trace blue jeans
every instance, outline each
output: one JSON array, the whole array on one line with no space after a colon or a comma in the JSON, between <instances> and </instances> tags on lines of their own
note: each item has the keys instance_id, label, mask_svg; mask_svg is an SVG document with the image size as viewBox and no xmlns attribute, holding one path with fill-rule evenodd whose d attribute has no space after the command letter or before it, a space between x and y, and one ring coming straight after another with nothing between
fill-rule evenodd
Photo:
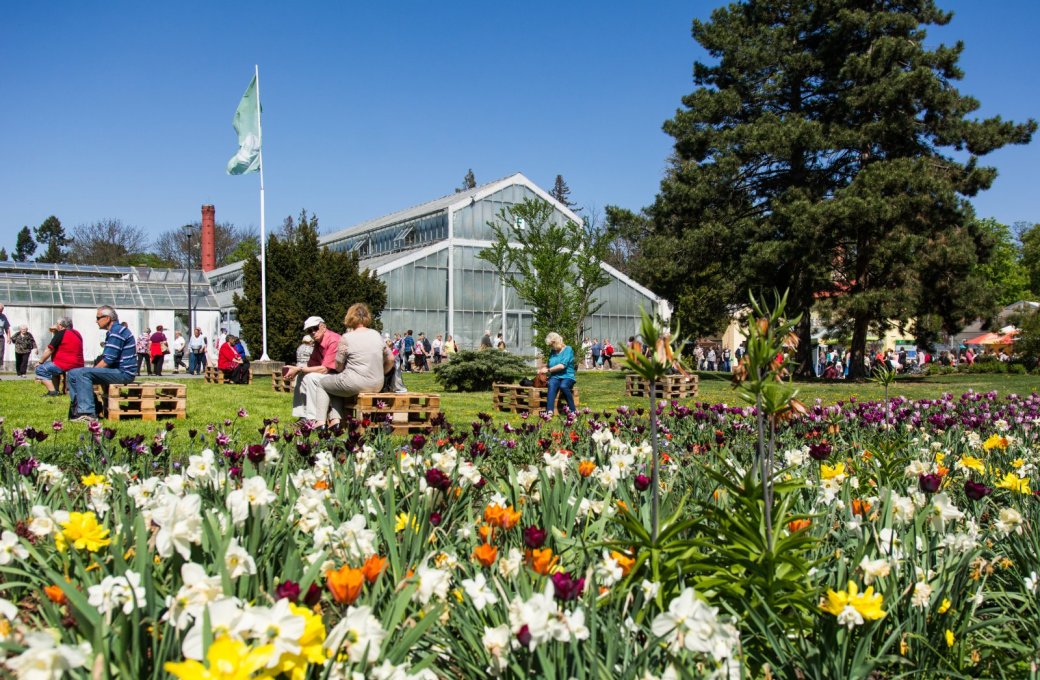
<instances>
[{"instance_id":1,"label":"blue jeans","mask_svg":"<svg viewBox=\"0 0 1040 680\"><path fill-rule=\"evenodd\" d=\"M93 385L127 384L133 382L135 376L127 374L120 370L112 368L80 368L70 370L66 377L69 393L72 400L72 410L74 415L87 415L96 416L94 403Z\"/></svg>"},{"instance_id":2,"label":"blue jeans","mask_svg":"<svg viewBox=\"0 0 1040 680\"><path fill-rule=\"evenodd\" d=\"M558 376L553 376L548 378L548 389L547 410L552 411L556 411L556 403L559 392L565 397L568 408L571 412L576 412L576 408L573 399L573 394L572 389L575 384L575 380Z\"/></svg>"},{"instance_id":3,"label":"blue jeans","mask_svg":"<svg viewBox=\"0 0 1040 680\"><path fill-rule=\"evenodd\" d=\"M200 353L188 352L189 360L188 374L201 374L206 365L206 357L205 353Z\"/></svg>"},{"instance_id":4,"label":"blue jeans","mask_svg":"<svg viewBox=\"0 0 1040 680\"><path fill-rule=\"evenodd\" d=\"M52 380L58 376L64 374L63 370L51 361L47 361L38 365L35 370L36 377L43 380Z\"/></svg>"}]
</instances>

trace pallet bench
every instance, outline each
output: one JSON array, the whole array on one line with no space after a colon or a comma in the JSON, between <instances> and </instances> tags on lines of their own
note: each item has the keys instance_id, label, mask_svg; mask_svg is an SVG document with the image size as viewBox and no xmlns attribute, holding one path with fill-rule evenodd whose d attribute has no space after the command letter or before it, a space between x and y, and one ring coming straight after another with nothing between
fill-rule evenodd
<instances>
[{"instance_id":1,"label":"pallet bench","mask_svg":"<svg viewBox=\"0 0 1040 680\"><path fill-rule=\"evenodd\" d=\"M437 393L362 393L352 397L344 398L344 412L352 412L353 417L358 420L369 419L371 428L384 427L388 422L391 426L391 433L395 435L418 434L433 426L432 420L440 414L440 397Z\"/></svg>"},{"instance_id":2,"label":"pallet bench","mask_svg":"<svg viewBox=\"0 0 1040 680\"><path fill-rule=\"evenodd\" d=\"M698 393L698 379L697 375L684 376L678 374L666 376L655 384L655 398L668 400L679 399L688 399L696 397ZM629 373L626 377L626 395L632 397L650 397L649 382L640 376Z\"/></svg>"},{"instance_id":3,"label":"pallet bench","mask_svg":"<svg viewBox=\"0 0 1040 680\"><path fill-rule=\"evenodd\" d=\"M272 387L275 392L292 392L294 389L296 377L287 378L279 371L271 374L272 382Z\"/></svg>"},{"instance_id":4,"label":"pallet bench","mask_svg":"<svg viewBox=\"0 0 1040 680\"><path fill-rule=\"evenodd\" d=\"M494 383L493 388L493 401L495 409L499 411L516 413L525 412L535 413L547 410L548 392L548 387L537 387L514 384ZM578 389L576 385L572 391L576 408L580 404Z\"/></svg>"},{"instance_id":5,"label":"pallet bench","mask_svg":"<svg viewBox=\"0 0 1040 680\"><path fill-rule=\"evenodd\" d=\"M223 384L227 382L224 377L223 371L214 366L207 365L205 368L205 379L206 383ZM249 370L249 379L247 384L251 384L253 376L252 369Z\"/></svg>"},{"instance_id":6,"label":"pallet bench","mask_svg":"<svg viewBox=\"0 0 1040 680\"><path fill-rule=\"evenodd\" d=\"M101 401L105 418L116 421L131 419L150 421L161 419L186 419L186 385L179 383L149 382L147 383L113 384L106 386L94 385L95 393Z\"/></svg>"}]
</instances>

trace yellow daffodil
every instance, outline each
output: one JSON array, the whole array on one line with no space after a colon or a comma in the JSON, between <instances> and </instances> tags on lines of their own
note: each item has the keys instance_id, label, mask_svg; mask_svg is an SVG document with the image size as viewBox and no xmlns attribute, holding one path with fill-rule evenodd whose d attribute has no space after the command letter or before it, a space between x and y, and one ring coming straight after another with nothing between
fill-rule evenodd
<instances>
[{"instance_id":1,"label":"yellow daffodil","mask_svg":"<svg viewBox=\"0 0 1040 680\"><path fill-rule=\"evenodd\" d=\"M958 462L958 466L964 469L968 469L973 470L981 474L985 472L985 466L981 459L966 455L961 457Z\"/></svg>"},{"instance_id":2,"label":"yellow daffodil","mask_svg":"<svg viewBox=\"0 0 1040 680\"><path fill-rule=\"evenodd\" d=\"M951 601L947 598L944 598L938 610L938 614L945 614L949 610L952 605Z\"/></svg>"},{"instance_id":3,"label":"yellow daffodil","mask_svg":"<svg viewBox=\"0 0 1040 680\"><path fill-rule=\"evenodd\" d=\"M1014 460L1009 464L1016 470L1021 468L1025 463L1024 459L1020 458Z\"/></svg>"},{"instance_id":4,"label":"yellow daffodil","mask_svg":"<svg viewBox=\"0 0 1040 680\"><path fill-rule=\"evenodd\" d=\"M996 487L1007 489L1026 495L1032 494L1029 484L1028 478L1023 478L1012 472L1008 472L1001 481L996 484Z\"/></svg>"},{"instance_id":5,"label":"yellow daffodil","mask_svg":"<svg viewBox=\"0 0 1040 680\"><path fill-rule=\"evenodd\" d=\"M309 664L323 664L327 659L323 648L326 632L321 617L308 608L290 603L290 610L294 615L303 617L305 621L304 632L298 642L300 650L297 654L283 653L274 668L267 671L273 675L282 674L287 675L293 680L304 680Z\"/></svg>"},{"instance_id":6,"label":"yellow daffodil","mask_svg":"<svg viewBox=\"0 0 1040 680\"><path fill-rule=\"evenodd\" d=\"M406 527L410 526L414 532L418 532L418 523L417 519L406 512L401 512L396 516L395 529L397 533L402 532Z\"/></svg>"},{"instance_id":7,"label":"yellow daffodil","mask_svg":"<svg viewBox=\"0 0 1040 680\"><path fill-rule=\"evenodd\" d=\"M941 466L945 459L945 453L941 452L935 452L935 460L936 464Z\"/></svg>"},{"instance_id":8,"label":"yellow daffodil","mask_svg":"<svg viewBox=\"0 0 1040 680\"><path fill-rule=\"evenodd\" d=\"M856 625L861 625L866 620L879 620L887 614L882 608L883 598L882 594L875 594L872 586L860 593L855 582L849 581L846 591L828 590L825 601L820 605L823 610L836 616L840 624L847 625L850 629Z\"/></svg>"},{"instance_id":9,"label":"yellow daffodil","mask_svg":"<svg viewBox=\"0 0 1040 680\"><path fill-rule=\"evenodd\" d=\"M845 474L845 463L838 463L833 466L825 465L827 464L822 465L820 470L821 478L825 480L835 478Z\"/></svg>"},{"instance_id":10,"label":"yellow daffodil","mask_svg":"<svg viewBox=\"0 0 1040 680\"><path fill-rule=\"evenodd\" d=\"M1004 450L1008 447L1008 442L1006 438L996 434L989 437L983 444L984 450L989 451L996 448Z\"/></svg>"},{"instance_id":11,"label":"yellow daffodil","mask_svg":"<svg viewBox=\"0 0 1040 680\"><path fill-rule=\"evenodd\" d=\"M81 483L84 487L88 487L100 485L104 485L106 481L105 475L92 473L91 474L85 475L81 477Z\"/></svg>"},{"instance_id":12,"label":"yellow daffodil","mask_svg":"<svg viewBox=\"0 0 1040 680\"><path fill-rule=\"evenodd\" d=\"M85 549L91 552L95 552L101 548L109 545L111 540L108 536L110 531L99 524L93 512L82 513L76 512L70 512L68 521L60 524L62 531L56 535L56 544L59 550L64 551L70 542L77 550Z\"/></svg>"},{"instance_id":13,"label":"yellow daffodil","mask_svg":"<svg viewBox=\"0 0 1040 680\"><path fill-rule=\"evenodd\" d=\"M945 632L945 637L946 643L948 647L952 647L955 642L955 636L952 630L948 629Z\"/></svg>"},{"instance_id":14,"label":"yellow daffodil","mask_svg":"<svg viewBox=\"0 0 1040 680\"><path fill-rule=\"evenodd\" d=\"M194 660L179 662L169 662L164 665L165 670L174 677L183 680L247 680L266 666L274 650L273 645L265 645L252 649L244 642L224 636L217 639L209 646L206 665Z\"/></svg>"}]
</instances>

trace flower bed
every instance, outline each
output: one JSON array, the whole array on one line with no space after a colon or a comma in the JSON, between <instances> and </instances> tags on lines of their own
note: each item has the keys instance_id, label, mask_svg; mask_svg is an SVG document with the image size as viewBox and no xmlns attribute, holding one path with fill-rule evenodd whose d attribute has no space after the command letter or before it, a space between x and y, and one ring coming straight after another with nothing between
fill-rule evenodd
<instances>
[{"instance_id":1,"label":"flower bed","mask_svg":"<svg viewBox=\"0 0 1040 680\"><path fill-rule=\"evenodd\" d=\"M650 536L649 412L626 408L546 421L534 416L516 427L482 416L465 430L450 428L400 444L357 427L331 431L286 430L269 420L261 431L242 432L232 418L195 433L170 422L153 437L120 437L118 429L55 425L49 432L1 427L0 636L7 670L22 677L59 677L62 668L84 677L109 669L122 677L487 677L762 677L766 663L778 677L867 677L870 673L1022 678L1040 658L1038 448L1040 397L969 393L932 400L817 405L779 428L770 546L755 459L755 421L751 408L661 402L657 409L661 441L662 523L659 537Z\"/></svg>"}]
</instances>

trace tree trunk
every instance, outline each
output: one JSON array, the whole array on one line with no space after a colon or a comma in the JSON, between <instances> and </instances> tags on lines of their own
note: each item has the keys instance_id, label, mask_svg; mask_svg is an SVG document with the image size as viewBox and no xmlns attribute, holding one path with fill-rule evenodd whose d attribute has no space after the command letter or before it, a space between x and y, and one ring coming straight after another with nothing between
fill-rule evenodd
<instances>
[{"instance_id":1,"label":"tree trunk","mask_svg":"<svg viewBox=\"0 0 1040 680\"><path fill-rule=\"evenodd\" d=\"M861 379L866 377L864 362L867 333L869 325L869 319L866 315L856 316L854 323L851 350L849 372L849 377L853 379Z\"/></svg>"},{"instance_id":2,"label":"tree trunk","mask_svg":"<svg viewBox=\"0 0 1040 680\"><path fill-rule=\"evenodd\" d=\"M795 377L802 379L815 378L815 372L812 357L811 318L811 307L803 307L802 317L797 327L799 342L796 353Z\"/></svg>"}]
</instances>

